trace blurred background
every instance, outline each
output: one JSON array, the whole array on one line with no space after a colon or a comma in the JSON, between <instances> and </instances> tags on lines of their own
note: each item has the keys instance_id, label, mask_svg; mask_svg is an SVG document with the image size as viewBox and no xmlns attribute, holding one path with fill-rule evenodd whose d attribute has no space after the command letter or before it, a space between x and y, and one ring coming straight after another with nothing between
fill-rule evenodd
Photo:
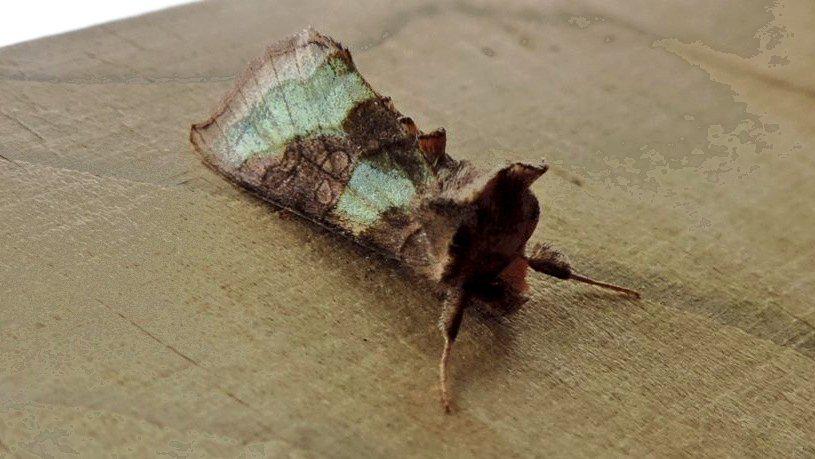
<instances>
[{"instance_id":1,"label":"blurred background","mask_svg":"<svg viewBox=\"0 0 815 459\"><path fill-rule=\"evenodd\" d=\"M0 47L38 38L83 28L102 23L191 2L190 0L154 0L126 1L80 0L68 2L51 0L31 0L24 2L17 2L0 16Z\"/></svg>"}]
</instances>

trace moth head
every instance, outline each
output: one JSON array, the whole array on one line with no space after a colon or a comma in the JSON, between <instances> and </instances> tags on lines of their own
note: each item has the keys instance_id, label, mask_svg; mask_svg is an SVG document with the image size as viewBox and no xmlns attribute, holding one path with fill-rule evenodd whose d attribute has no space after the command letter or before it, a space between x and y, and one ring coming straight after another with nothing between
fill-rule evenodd
<instances>
[{"instance_id":1,"label":"moth head","mask_svg":"<svg viewBox=\"0 0 815 459\"><path fill-rule=\"evenodd\" d=\"M521 189L526 189L542 175L548 170L549 166L543 161L538 165L532 165L524 163L514 163L502 170L505 176L505 180L512 182Z\"/></svg>"},{"instance_id":2,"label":"moth head","mask_svg":"<svg viewBox=\"0 0 815 459\"><path fill-rule=\"evenodd\" d=\"M453 176L441 194L430 201L424 208L423 222L432 243L435 256L441 266L437 275L442 281L455 283L461 280L477 282L493 280L515 260L523 256L525 245L537 225L539 212L537 200L529 189L530 185L549 168L543 163L536 165L515 163L487 172L476 172L463 169Z\"/></svg>"}]
</instances>

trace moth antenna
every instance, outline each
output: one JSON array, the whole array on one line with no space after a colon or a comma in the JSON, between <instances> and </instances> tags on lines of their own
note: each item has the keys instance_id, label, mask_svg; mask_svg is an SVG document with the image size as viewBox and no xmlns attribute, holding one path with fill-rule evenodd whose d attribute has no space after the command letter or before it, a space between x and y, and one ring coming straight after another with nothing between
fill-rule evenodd
<instances>
[{"instance_id":1,"label":"moth antenna","mask_svg":"<svg viewBox=\"0 0 815 459\"><path fill-rule=\"evenodd\" d=\"M572 272L568 279L604 288L622 293L633 297L637 299L641 299L641 294L637 291L613 284L595 280L595 279Z\"/></svg>"},{"instance_id":2,"label":"moth antenna","mask_svg":"<svg viewBox=\"0 0 815 459\"><path fill-rule=\"evenodd\" d=\"M439 326L444 336L444 345L439 365L439 380L441 388L441 402L446 414L452 413L452 398L451 393L448 387L448 373L450 356L452 351L452 346L458 334L462 320L465 306L466 306L467 296L461 287L448 289L447 295L442 310Z\"/></svg>"},{"instance_id":3,"label":"moth antenna","mask_svg":"<svg viewBox=\"0 0 815 459\"><path fill-rule=\"evenodd\" d=\"M542 244L538 244L533 248L531 256L525 258L530 267L536 271L564 280L572 280L604 288L622 293L638 299L641 298L640 293L634 290L623 287L613 284L599 281L583 275L573 272L571 267L562 254L548 245Z\"/></svg>"}]
</instances>

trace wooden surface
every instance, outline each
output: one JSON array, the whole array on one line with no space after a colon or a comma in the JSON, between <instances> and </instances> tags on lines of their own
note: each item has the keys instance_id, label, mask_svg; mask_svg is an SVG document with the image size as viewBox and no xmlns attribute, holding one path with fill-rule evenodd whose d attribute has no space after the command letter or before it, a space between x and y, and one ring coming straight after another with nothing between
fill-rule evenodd
<instances>
[{"instance_id":1,"label":"wooden surface","mask_svg":"<svg viewBox=\"0 0 815 459\"><path fill-rule=\"evenodd\" d=\"M754 455L815 456L815 162L811 155L815 133L815 8L810 0L572 1L530 2L374 2L345 7L313 0L222 2L198 4L0 50L0 444L0 454L20 455L115 452L125 454L234 454L355 457L398 455ZM444 417L437 403L436 366L441 339L435 325L439 303L394 267L309 224L271 212L263 203L234 189L200 163L187 143L189 124L207 118L238 72L266 45L309 24L345 42L369 82L424 127L446 126L450 154L480 163L548 158L555 167L534 186L545 212L533 241L553 241L585 273L643 290L646 299L635 303L580 285L534 278L532 300L511 317L474 310L466 316L452 371L460 412Z\"/></svg>"}]
</instances>

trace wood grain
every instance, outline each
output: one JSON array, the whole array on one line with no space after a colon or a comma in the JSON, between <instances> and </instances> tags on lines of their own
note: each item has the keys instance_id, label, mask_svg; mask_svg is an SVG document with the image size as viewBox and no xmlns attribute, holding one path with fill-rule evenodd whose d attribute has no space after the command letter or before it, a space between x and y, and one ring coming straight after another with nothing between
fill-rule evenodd
<instances>
[{"instance_id":1,"label":"wood grain","mask_svg":"<svg viewBox=\"0 0 815 459\"><path fill-rule=\"evenodd\" d=\"M124 454L249 454L358 457L391 455L514 456L672 455L811 456L815 453L815 232L812 106L814 7L806 0L641 2L586 0L567 2L373 2L340 8L326 1L206 2L0 50L0 295L0 449L14 455L118 452ZM235 190L202 166L187 144L189 124L205 118L242 68L270 42L310 25L347 43L362 74L422 126L446 126L448 153L481 165L507 159L534 162L545 155L554 169L534 186L544 212L532 242L551 241L564 250L579 271L640 289L646 299L628 303L585 286L533 279L533 299L514 315L499 317L484 309L466 317L452 373L461 408L457 417L442 416L433 391L438 348L436 298L407 281L389 263L296 219L287 219Z\"/></svg>"}]
</instances>

